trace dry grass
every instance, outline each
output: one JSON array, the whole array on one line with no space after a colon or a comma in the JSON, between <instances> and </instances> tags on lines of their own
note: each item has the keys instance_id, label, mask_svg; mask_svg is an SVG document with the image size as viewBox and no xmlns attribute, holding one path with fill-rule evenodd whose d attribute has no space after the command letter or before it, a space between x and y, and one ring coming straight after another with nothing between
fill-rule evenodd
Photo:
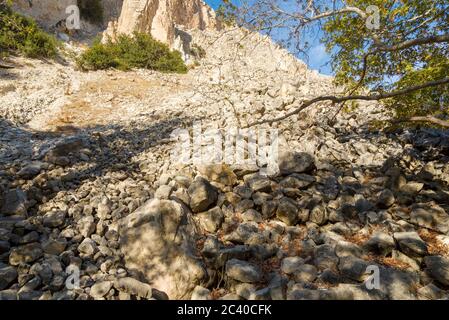
<instances>
[{"instance_id":1,"label":"dry grass","mask_svg":"<svg viewBox=\"0 0 449 320\"><path fill-rule=\"evenodd\" d=\"M396 269L405 271L411 267L410 265L402 261L400 261L391 257L377 257L376 261L388 267L390 267Z\"/></svg>"},{"instance_id":2,"label":"dry grass","mask_svg":"<svg viewBox=\"0 0 449 320\"><path fill-rule=\"evenodd\" d=\"M439 234L437 232L426 229L422 229L418 230L418 232L419 236L427 243L429 254L434 255L449 256L449 246L443 243L438 239L436 238Z\"/></svg>"},{"instance_id":3,"label":"dry grass","mask_svg":"<svg viewBox=\"0 0 449 320\"><path fill-rule=\"evenodd\" d=\"M213 300L217 300L227 294L227 291L223 288L215 288L211 290L211 299Z\"/></svg>"},{"instance_id":4,"label":"dry grass","mask_svg":"<svg viewBox=\"0 0 449 320\"><path fill-rule=\"evenodd\" d=\"M280 269L281 263L280 259L276 257L272 257L260 263L260 266L263 272L268 274L269 273L274 271L278 271Z\"/></svg>"},{"instance_id":5,"label":"dry grass","mask_svg":"<svg viewBox=\"0 0 449 320\"><path fill-rule=\"evenodd\" d=\"M344 237L346 241L359 245L363 245L375 232L379 232L384 231L382 226L376 225L374 225L369 227L368 232L364 233L360 233L360 232L347 236Z\"/></svg>"},{"instance_id":6,"label":"dry grass","mask_svg":"<svg viewBox=\"0 0 449 320\"><path fill-rule=\"evenodd\" d=\"M281 247L284 252L286 252L287 256L300 256L302 251L302 239L293 239L293 240L287 243L282 244L282 246Z\"/></svg>"}]
</instances>

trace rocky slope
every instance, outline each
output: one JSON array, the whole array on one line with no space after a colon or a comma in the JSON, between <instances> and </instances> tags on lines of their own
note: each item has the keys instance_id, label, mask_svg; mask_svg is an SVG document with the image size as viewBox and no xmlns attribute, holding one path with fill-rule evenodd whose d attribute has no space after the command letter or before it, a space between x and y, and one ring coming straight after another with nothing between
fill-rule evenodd
<instances>
[{"instance_id":1,"label":"rocky slope","mask_svg":"<svg viewBox=\"0 0 449 320\"><path fill-rule=\"evenodd\" d=\"M389 114L377 104L365 104L356 110L339 113L333 123L336 106L319 105L287 120L268 126L280 130L281 172L274 176L260 176L256 170L240 166L197 166L172 163L169 155L176 143L169 136L175 128L191 128L195 121L222 130L283 114L308 97L338 91L328 77L317 74L266 38L234 29L217 30L190 31L193 43L205 49L206 55L187 75L171 75L142 70L128 72L106 71L83 73L74 69L69 59L65 64L15 58L16 69L0 71L0 299L346 299L447 299L449 286L449 155L448 132L427 129L387 132L370 127L370 121L387 118ZM379 286L369 290L365 283L373 267L380 272ZM74 275L79 270L79 286L69 286Z\"/></svg>"}]
</instances>

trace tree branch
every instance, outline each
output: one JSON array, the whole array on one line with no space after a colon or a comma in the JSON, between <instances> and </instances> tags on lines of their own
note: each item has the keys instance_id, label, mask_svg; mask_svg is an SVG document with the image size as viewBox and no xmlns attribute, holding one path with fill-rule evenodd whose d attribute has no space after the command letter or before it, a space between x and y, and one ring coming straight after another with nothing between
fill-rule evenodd
<instances>
[{"instance_id":1,"label":"tree branch","mask_svg":"<svg viewBox=\"0 0 449 320\"><path fill-rule=\"evenodd\" d=\"M442 35L435 35L427 37L422 38L418 38L405 41L402 42L395 45L389 46L381 45L383 46L378 46L376 50L374 51L382 51L386 52L397 51L405 49L414 46L432 43L438 43L449 42L449 34L444 34Z\"/></svg>"},{"instance_id":2,"label":"tree branch","mask_svg":"<svg viewBox=\"0 0 449 320\"><path fill-rule=\"evenodd\" d=\"M433 116L415 116L409 118L399 119L392 121L393 123L410 122L427 122L431 123L447 128L449 128L449 121L447 121L437 118Z\"/></svg>"},{"instance_id":3,"label":"tree branch","mask_svg":"<svg viewBox=\"0 0 449 320\"><path fill-rule=\"evenodd\" d=\"M320 96L310 100L304 101L299 107L292 111L282 116L276 118L259 121L250 124L246 127L250 127L267 123L272 123L284 120L291 116L299 113L310 106L316 103L326 101L330 101L334 103L338 103L355 100L376 101L395 97L403 95L419 90L427 88L441 85L449 83L449 78L443 78L443 79L432 81L391 92L385 93L381 93L373 95L354 95L344 96L340 97L331 95L324 96Z\"/></svg>"}]
</instances>

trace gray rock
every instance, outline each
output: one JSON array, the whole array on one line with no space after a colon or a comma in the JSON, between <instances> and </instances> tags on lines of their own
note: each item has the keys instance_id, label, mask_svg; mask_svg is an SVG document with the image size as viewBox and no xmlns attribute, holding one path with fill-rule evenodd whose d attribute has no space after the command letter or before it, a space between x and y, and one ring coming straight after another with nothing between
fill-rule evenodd
<instances>
[{"instance_id":1,"label":"gray rock","mask_svg":"<svg viewBox=\"0 0 449 320\"><path fill-rule=\"evenodd\" d=\"M119 230L120 236L120 249L124 256L125 266L131 270L139 270L141 279L167 294L172 299L178 299L190 297L193 290L197 285L203 285L207 278L207 272L203 261L197 258L200 254L196 245L195 225L190 214L181 204L174 201L167 200L151 199L121 221Z\"/></svg>"},{"instance_id":2,"label":"gray rock","mask_svg":"<svg viewBox=\"0 0 449 320\"><path fill-rule=\"evenodd\" d=\"M8 252L10 249L10 243L8 241L4 241L0 240L0 254L2 254Z\"/></svg>"},{"instance_id":3,"label":"gray rock","mask_svg":"<svg viewBox=\"0 0 449 320\"><path fill-rule=\"evenodd\" d=\"M309 216L309 221L313 222L319 225L322 225L328 221L328 214L327 210L324 206L320 205L317 205L310 211Z\"/></svg>"},{"instance_id":4,"label":"gray rock","mask_svg":"<svg viewBox=\"0 0 449 320\"><path fill-rule=\"evenodd\" d=\"M15 189L6 193L3 198L1 205L0 213L4 215L17 215L22 216L26 215L27 211L27 198L25 193L20 189Z\"/></svg>"},{"instance_id":5,"label":"gray rock","mask_svg":"<svg viewBox=\"0 0 449 320\"><path fill-rule=\"evenodd\" d=\"M20 177L26 179L30 179L34 177L39 174L42 169L44 165L44 163L37 161L36 161L27 165L20 170L17 174Z\"/></svg>"},{"instance_id":6,"label":"gray rock","mask_svg":"<svg viewBox=\"0 0 449 320\"><path fill-rule=\"evenodd\" d=\"M405 300L416 299L416 287L418 286L419 278L417 274L409 272L401 271L391 268L381 267L379 272L380 278L380 290L392 300Z\"/></svg>"},{"instance_id":7,"label":"gray rock","mask_svg":"<svg viewBox=\"0 0 449 320\"><path fill-rule=\"evenodd\" d=\"M149 284L141 282L135 279L128 277L124 277L126 278L121 278L114 281L114 287L118 290L125 293L143 298L147 299L151 299L153 296L153 289Z\"/></svg>"},{"instance_id":8,"label":"gray rock","mask_svg":"<svg viewBox=\"0 0 449 320\"><path fill-rule=\"evenodd\" d=\"M156 191L154 195L155 198L160 199L169 199L173 188L171 186L167 185L161 185Z\"/></svg>"},{"instance_id":9,"label":"gray rock","mask_svg":"<svg viewBox=\"0 0 449 320\"><path fill-rule=\"evenodd\" d=\"M261 222L263 221L262 215L257 211L253 209L249 209L242 214L242 218L244 221L248 221Z\"/></svg>"},{"instance_id":10,"label":"gray rock","mask_svg":"<svg viewBox=\"0 0 449 320\"><path fill-rule=\"evenodd\" d=\"M216 232L221 226L224 220L224 215L222 211L219 207L215 207L205 212L202 212L197 214L198 219L202 228L211 233Z\"/></svg>"},{"instance_id":11,"label":"gray rock","mask_svg":"<svg viewBox=\"0 0 449 320\"><path fill-rule=\"evenodd\" d=\"M110 217L112 210L112 203L109 198L105 197L103 197L98 205L97 210L97 217L104 220L108 219Z\"/></svg>"},{"instance_id":12,"label":"gray rock","mask_svg":"<svg viewBox=\"0 0 449 320\"><path fill-rule=\"evenodd\" d=\"M295 281L303 283L307 283L312 282L316 279L317 275L317 269L315 266L308 264L304 264L300 266L299 267L293 274Z\"/></svg>"},{"instance_id":13,"label":"gray rock","mask_svg":"<svg viewBox=\"0 0 449 320\"><path fill-rule=\"evenodd\" d=\"M54 228L58 227L64 224L66 215L66 212L61 210L57 210L55 211L51 211L45 214L43 218L43 222L44 226Z\"/></svg>"},{"instance_id":14,"label":"gray rock","mask_svg":"<svg viewBox=\"0 0 449 320\"><path fill-rule=\"evenodd\" d=\"M280 186L284 188L289 188L304 189L308 187L317 180L313 177L313 176L305 174L292 174L280 181Z\"/></svg>"},{"instance_id":15,"label":"gray rock","mask_svg":"<svg viewBox=\"0 0 449 320\"><path fill-rule=\"evenodd\" d=\"M267 300L271 300L271 289L270 287L266 287L255 291L251 293L248 300L254 300L259 301L257 300L262 300L266 301Z\"/></svg>"},{"instance_id":16,"label":"gray rock","mask_svg":"<svg viewBox=\"0 0 449 320\"><path fill-rule=\"evenodd\" d=\"M87 256L91 256L97 252L98 250L97 244L93 240L89 238L85 238L77 248L79 252Z\"/></svg>"},{"instance_id":17,"label":"gray rock","mask_svg":"<svg viewBox=\"0 0 449 320\"><path fill-rule=\"evenodd\" d=\"M449 215L444 209L439 206L435 204L431 205L424 204L413 206L410 215L410 222L419 226L437 231L446 234L449 232Z\"/></svg>"},{"instance_id":18,"label":"gray rock","mask_svg":"<svg viewBox=\"0 0 449 320\"><path fill-rule=\"evenodd\" d=\"M216 164L212 165L201 165L197 166L198 171L200 172L202 176L206 177L209 181L213 181L221 184L227 186L232 186L236 184L237 178L236 174L232 171L230 167L224 164Z\"/></svg>"},{"instance_id":19,"label":"gray rock","mask_svg":"<svg viewBox=\"0 0 449 320\"><path fill-rule=\"evenodd\" d=\"M21 237L19 241L17 242L20 244L25 244L33 242L37 242L39 239L39 233L35 231L31 231L33 232L30 232Z\"/></svg>"},{"instance_id":20,"label":"gray rock","mask_svg":"<svg viewBox=\"0 0 449 320\"><path fill-rule=\"evenodd\" d=\"M343 276L349 279L357 281L362 281L366 272L367 272L367 268L369 264L367 261L354 257L349 256L341 258L339 262L338 267L342 275Z\"/></svg>"},{"instance_id":21,"label":"gray rock","mask_svg":"<svg viewBox=\"0 0 449 320\"><path fill-rule=\"evenodd\" d=\"M324 283L333 284L333 285L342 282L341 276L332 270L328 269L326 269L322 271L318 278L319 281Z\"/></svg>"},{"instance_id":22,"label":"gray rock","mask_svg":"<svg viewBox=\"0 0 449 320\"><path fill-rule=\"evenodd\" d=\"M80 233L84 238L88 238L89 237L95 232L96 228L96 223L95 225L94 217L89 215L82 218L77 222L77 228Z\"/></svg>"},{"instance_id":23,"label":"gray rock","mask_svg":"<svg viewBox=\"0 0 449 320\"><path fill-rule=\"evenodd\" d=\"M442 298L445 294L445 292L433 284L431 283L427 285L418 289L418 298L421 300L437 300Z\"/></svg>"},{"instance_id":24,"label":"gray rock","mask_svg":"<svg viewBox=\"0 0 449 320\"><path fill-rule=\"evenodd\" d=\"M410 256L420 256L427 255L428 253L427 245L420 237L417 232L394 232L394 237L398 244L401 251Z\"/></svg>"},{"instance_id":25,"label":"gray rock","mask_svg":"<svg viewBox=\"0 0 449 320\"><path fill-rule=\"evenodd\" d=\"M426 267L426 272L429 276L445 286L449 286L449 259L439 256L428 256L424 258L424 263Z\"/></svg>"},{"instance_id":26,"label":"gray rock","mask_svg":"<svg viewBox=\"0 0 449 320\"><path fill-rule=\"evenodd\" d=\"M190 197L190 206L191 210L195 213L205 211L209 208L214 204L215 204L218 196L218 194L216 190L208 181L203 178L197 177L194 182L190 185L188 189L188 193Z\"/></svg>"},{"instance_id":27,"label":"gray rock","mask_svg":"<svg viewBox=\"0 0 449 320\"><path fill-rule=\"evenodd\" d=\"M362 258L365 253L361 247L354 243L339 240L336 245L335 247L335 251L336 255L340 258L350 256L359 257L357 258Z\"/></svg>"},{"instance_id":28,"label":"gray rock","mask_svg":"<svg viewBox=\"0 0 449 320\"><path fill-rule=\"evenodd\" d=\"M211 300L211 294L210 290L201 286L196 286L193 291L192 293L191 300Z\"/></svg>"},{"instance_id":29,"label":"gray rock","mask_svg":"<svg viewBox=\"0 0 449 320\"><path fill-rule=\"evenodd\" d=\"M250 199L253 193L251 189L249 187L245 186L236 186L235 188L234 186L233 192L239 196L244 199Z\"/></svg>"},{"instance_id":30,"label":"gray rock","mask_svg":"<svg viewBox=\"0 0 449 320\"><path fill-rule=\"evenodd\" d=\"M340 283L337 287L331 289L333 299L336 300L382 300L387 298L385 294L379 290L375 289L367 289L366 284L356 285L344 283Z\"/></svg>"},{"instance_id":31,"label":"gray rock","mask_svg":"<svg viewBox=\"0 0 449 320\"><path fill-rule=\"evenodd\" d=\"M9 264L16 266L22 263L31 263L42 257L43 253L41 246L37 243L32 243L17 247L14 247L11 251L9 258Z\"/></svg>"},{"instance_id":32,"label":"gray rock","mask_svg":"<svg viewBox=\"0 0 449 320\"><path fill-rule=\"evenodd\" d=\"M394 260L407 264L409 267L405 270L415 272L420 271L420 267L419 263L415 260L411 258L403 253L397 250L393 250L391 253L391 256Z\"/></svg>"},{"instance_id":33,"label":"gray rock","mask_svg":"<svg viewBox=\"0 0 449 320\"><path fill-rule=\"evenodd\" d=\"M272 184L271 180L267 177L258 175L259 174L255 174L253 175L245 176L244 179L245 182L253 192L271 192L271 184Z\"/></svg>"},{"instance_id":34,"label":"gray rock","mask_svg":"<svg viewBox=\"0 0 449 320\"><path fill-rule=\"evenodd\" d=\"M91 287L90 294L93 298L98 299L103 297L109 292L112 287L112 281L105 281L97 283L96 283Z\"/></svg>"},{"instance_id":35,"label":"gray rock","mask_svg":"<svg viewBox=\"0 0 449 320\"><path fill-rule=\"evenodd\" d=\"M243 199L235 205L235 212L242 213L254 207L254 203L252 200L248 199Z\"/></svg>"},{"instance_id":36,"label":"gray rock","mask_svg":"<svg viewBox=\"0 0 449 320\"><path fill-rule=\"evenodd\" d=\"M385 189L378 194L377 205L378 207L383 208L388 208L393 205L395 201L395 197L392 191L388 189Z\"/></svg>"},{"instance_id":37,"label":"gray rock","mask_svg":"<svg viewBox=\"0 0 449 320\"><path fill-rule=\"evenodd\" d=\"M261 213L264 219L268 219L272 217L275 213L278 205L278 201L268 201L262 204L262 206Z\"/></svg>"},{"instance_id":38,"label":"gray rock","mask_svg":"<svg viewBox=\"0 0 449 320\"><path fill-rule=\"evenodd\" d=\"M245 243L252 237L259 232L257 225L251 222L243 222L238 225L237 229L232 232L231 233L224 236L224 240L239 243Z\"/></svg>"},{"instance_id":39,"label":"gray rock","mask_svg":"<svg viewBox=\"0 0 449 320\"><path fill-rule=\"evenodd\" d=\"M17 300L17 290L13 289L8 289L10 290L4 290L0 291L0 301L5 300L5 301L7 300L11 301L12 300Z\"/></svg>"},{"instance_id":40,"label":"gray rock","mask_svg":"<svg viewBox=\"0 0 449 320\"><path fill-rule=\"evenodd\" d=\"M367 251L380 255L385 256L391 253L392 251L395 247L395 242L393 238L393 237L386 233L378 232L371 236L371 238L364 243L363 246Z\"/></svg>"},{"instance_id":41,"label":"gray rock","mask_svg":"<svg viewBox=\"0 0 449 320\"><path fill-rule=\"evenodd\" d=\"M221 268L225 265L228 260L235 259L240 259L240 260L249 258L250 256L250 249L245 245L237 245L237 246L226 248L220 249L216 256L215 265L216 268Z\"/></svg>"},{"instance_id":42,"label":"gray rock","mask_svg":"<svg viewBox=\"0 0 449 320\"><path fill-rule=\"evenodd\" d=\"M47 285L50 284L51 281L53 277L53 272L50 264L49 263L44 261L45 262L39 263L35 263L30 269L29 274L37 276L43 281L41 282Z\"/></svg>"},{"instance_id":43,"label":"gray rock","mask_svg":"<svg viewBox=\"0 0 449 320\"><path fill-rule=\"evenodd\" d=\"M314 251L314 263L317 267L317 268L321 270L328 269L336 269L339 260L335 253L335 252L334 248L330 245L326 244L322 244L324 245L317 246Z\"/></svg>"},{"instance_id":44,"label":"gray rock","mask_svg":"<svg viewBox=\"0 0 449 320\"><path fill-rule=\"evenodd\" d=\"M279 153L279 167L281 174L303 173L312 170L314 167L314 158L310 154L301 152L295 152L288 151Z\"/></svg>"},{"instance_id":45,"label":"gray rock","mask_svg":"<svg viewBox=\"0 0 449 320\"><path fill-rule=\"evenodd\" d=\"M257 267L245 261L234 259L230 259L226 264L226 275L232 279L242 282L246 283L250 283L259 282L262 277L262 271Z\"/></svg>"},{"instance_id":46,"label":"gray rock","mask_svg":"<svg viewBox=\"0 0 449 320\"><path fill-rule=\"evenodd\" d=\"M303 259L300 257L287 257L282 260L281 267L282 272L284 272L286 274L292 274L299 270L299 267L304 264L304 259Z\"/></svg>"},{"instance_id":47,"label":"gray rock","mask_svg":"<svg viewBox=\"0 0 449 320\"><path fill-rule=\"evenodd\" d=\"M420 192L423 188L424 184L419 182L408 182L408 183L404 185L400 188L401 192L403 192L411 194L416 194Z\"/></svg>"},{"instance_id":48,"label":"gray rock","mask_svg":"<svg viewBox=\"0 0 449 320\"><path fill-rule=\"evenodd\" d=\"M297 205L295 201L289 198L285 197L281 198L279 202L276 212L276 217L281 221L288 225L294 225L297 223L298 219L298 209Z\"/></svg>"},{"instance_id":49,"label":"gray rock","mask_svg":"<svg viewBox=\"0 0 449 320\"><path fill-rule=\"evenodd\" d=\"M287 294L287 300L333 300L332 292L328 290L316 290L300 288L296 288L292 290L290 290Z\"/></svg>"},{"instance_id":50,"label":"gray rock","mask_svg":"<svg viewBox=\"0 0 449 320\"><path fill-rule=\"evenodd\" d=\"M318 183L319 181L319 183L316 187L317 189L327 201L334 200L338 197L340 190L340 185L337 179L334 175L329 174L323 177L319 177Z\"/></svg>"},{"instance_id":51,"label":"gray rock","mask_svg":"<svg viewBox=\"0 0 449 320\"><path fill-rule=\"evenodd\" d=\"M242 297L237 294L233 293L229 293L219 298L219 300L242 300Z\"/></svg>"},{"instance_id":52,"label":"gray rock","mask_svg":"<svg viewBox=\"0 0 449 320\"><path fill-rule=\"evenodd\" d=\"M62 253L65 249L67 245L67 240L64 238L52 239L50 238L42 244L43 251L47 254L56 255L58 255Z\"/></svg>"},{"instance_id":53,"label":"gray rock","mask_svg":"<svg viewBox=\"0 0 449 320\"><path fill-rule=\"evenodd\" d=\"M0 290L3 290L7 288L16 280L18 275L17 271L14 267L10 266L0 263Z\"/></svg>"}]
</instances>

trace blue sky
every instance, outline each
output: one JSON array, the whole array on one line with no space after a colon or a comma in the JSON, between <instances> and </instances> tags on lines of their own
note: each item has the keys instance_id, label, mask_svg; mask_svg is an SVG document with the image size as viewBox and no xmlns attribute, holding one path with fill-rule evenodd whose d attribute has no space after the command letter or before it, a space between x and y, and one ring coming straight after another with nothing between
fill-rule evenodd
<instances>
[{"instance_id":1,"label":"blue sky","mask_svg":"<svg viewBox=\"0 0 449 320\"><path fill-rule=\"evenodd\" d=\"M319 33L316 35L312 36L311 35L309 39L305 39L311 44L311 48L308 53L308 60L303 56L297 56L301 59L312 69L318 70L319 72L324 74L331 75L332 71L329 65L324 65L330 61L329 54L325 50L325 46L319 41L320 35ZM203 0L208 4L216 10L222 2L222 0ZM273 35L274 39L276 40L276 35ZM233 1L234 3L238 3L237 1ZM278 36L281 37L281 35Z\"/></svg>"}]
</instances>

